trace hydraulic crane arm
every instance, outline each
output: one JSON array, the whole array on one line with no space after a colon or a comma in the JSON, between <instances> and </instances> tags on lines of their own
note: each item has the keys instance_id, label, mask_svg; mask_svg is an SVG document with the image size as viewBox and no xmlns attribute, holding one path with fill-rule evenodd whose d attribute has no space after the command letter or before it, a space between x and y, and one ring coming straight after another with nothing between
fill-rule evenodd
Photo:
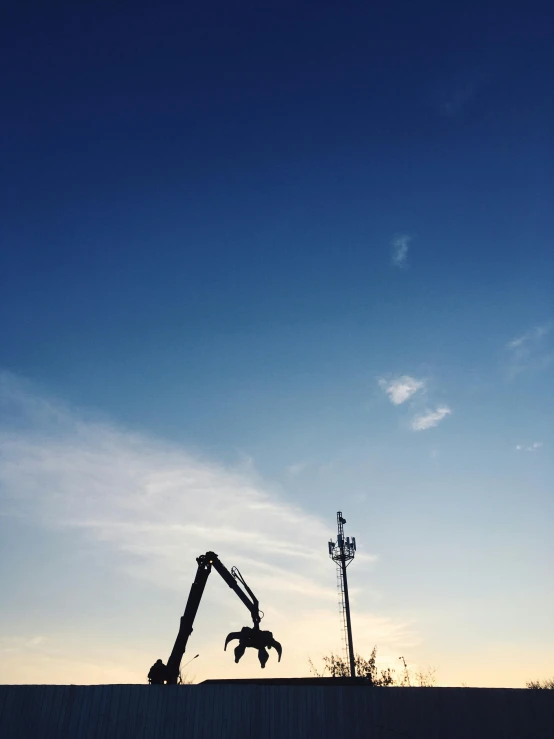
<instances>
[{"instance_id":1,"label":"hydraulic crane arm","mask_svg":"<svg viewBox=\"0 0 554 739\"><path fill-rule=\"evenodd\" d=\"M259 602L236 568L229 571L213 551L197 557L198 569L190 591L184 613L180 620L180 627L170 656L166 666L159 659L149 672L149 682L160 684L174 684L178 682L180 664L188 642L207 581L213 567L227 584L237 595L250 612L254 627L245 627L239 632L229 634L225 642L225 649L230 639L239 638L239 644L235 649L235 659L237 663L248 646L258 649L261 666L264 667L268 657L265 647L275 647L280 659L282 650L280 644L274 640L271 632L258 630L263 613L259 609ZM244 591L238 584L243 585Z\"/></svg>"},{"instance_id":2,"label":"hydraulic crane arm","mask_svg":"<svg viewBox=\"0 0 554 739\"><path fill-rule=\"evenodd\" d=\"M180 622L180 628L167 664L167 682L173 684L177 682L179 673L179 667L187 645L188 639L193 630L193 626L206 583L213 567L227 584L238 596L250 611L254 624L259 624L260 620L258 602L250 589L246 586L251 596L250 600L246 594L238 585L235 579L213 551L197 557L198 568L195 579L192 585L184 613Z\"/></svg>"},{"instance_id":3,"label":"hydraulic crane arm","mask_svg":"<svg viewBox=\"0 0 554 739\"><path fill-rule=\"evenodd\" d=\"M237 568L233 567L230 573L227 569L214 553L210 552L205 556L211 555L215 556L211 564L214 568L227 584L238 596L250 611L254 625L259 624L261 619L259 607L259 602L241 575ZM237 582L240 582L247 594L238 586Z\"/></svg>"}]
</instances>

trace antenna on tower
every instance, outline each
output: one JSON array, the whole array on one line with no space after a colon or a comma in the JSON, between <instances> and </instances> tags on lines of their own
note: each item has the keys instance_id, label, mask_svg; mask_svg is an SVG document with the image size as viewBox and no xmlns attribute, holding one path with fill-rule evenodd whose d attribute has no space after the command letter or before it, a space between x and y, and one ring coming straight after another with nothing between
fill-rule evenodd
<instances>
[{"instance_id":1,"label":"antenna on tower","mask_svg":"<svg viewBox=\"0 0 554 739\"><path fill-rule=\"evenodd\" d=\"M337 585L339 592L339 606L343 624L342 628L346 650L349 659L351 677L355 678L355 663L352 632L346 569L355 557L356 547L356 541L354 537L344 537L344 526L346 522L340 510L337 514L337 538L336 542L331 539L328 543L329 556L337 565Z\"/></svg>"}]
</instances>

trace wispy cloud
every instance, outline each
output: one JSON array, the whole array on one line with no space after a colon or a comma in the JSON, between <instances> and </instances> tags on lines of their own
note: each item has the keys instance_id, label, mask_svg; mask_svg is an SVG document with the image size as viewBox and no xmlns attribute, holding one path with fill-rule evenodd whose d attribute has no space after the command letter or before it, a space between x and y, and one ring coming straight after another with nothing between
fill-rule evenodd
<instances>
[{"instance_id":1,"label":"wispy cloud","mask_svg":"<svg viewBox=\"0 0 554 739\"><path fill-rule=\"evenodd\" d=\"M0 483L4 490L0 511L55 528L64 527L76 529L129 557L148 560L150 569L137 566L137 572L148 573L160 584L182 587L175 575L182 567L182 555L197 556L202 550L219 547L238 559L259 559L254 568L263 569L261 562L281 562L282 571L264 577L266 584L277 583L286 571L285 559L311 560L318 550L307 542L327 536L327 529L318 519L266 492L253 476L194 457L179 448L105 424L85 423L71 417L49 430L27 433L1 432ZM134 561L128 561L125 569L134 569ZM297 567L296 575L302 583L301 567ZM313 583L301 585L313 590Z\"/></svg>"},{"instance_id":2,"label":"wispy cloud","mask_svg":"<svg viewBox=\"0 0 554 739\"><path fill-rule=\"evenodd\" d=\"M551 324L546 324L541 326L537 326L525 333L511 340L507 344L508 348L516 350L528 344L541 339L548 334L551 328Z\"/></svg>"},{"instance_id":3,"label":"wispy cloud","mask_svg":"<svg viewBox=\"0 0 554 739\"><path fill-rule=\"evenodd\" d=\"M405 268L407 265L407 260L409 248L412 237L406 234L402 234L393 238L391 242L392 256L392 265L399 268Z\"/></svg>"},{"instance_id":4,"label":"wispy cloud","mask_svg":"<svg viewBox=\"0 0 554 739\"><path fill-rule=\"evenodd\" d=\"M441 406L436 408L436 410L429 410L417 416L412 420L411 425L412 430L417 431L426 430L436 426L445 418L452 413L451 409L447 406Z\"/></svg>"},{"instance_id":5,"label":"wispy cloud","mask_svg":"<svg viewBox=\"0 0 554 739\"><path fill-rule=\"evenodd\" d=\"M480 86L473 80L460 81L451 86L445 94L441 104L442 112L448 116L455 116L464 108L473 101Z\"/></svg>"},{"instance_id":6,"label":"wispy cloud","mask_svg":"<svg viewBox=\"0 0 554 739\"><path fill-rule=\"evenodd\" d=\"M34 635L36 636L22 637L21 636L15 637L6 637L4 636L0 637L0 653L6 653L16 651L23 649L28 649L32 650L36 648L45 641L44 637L40 635Z\"/></svg>"},{"instance_id":7,"label":"wispy cloud","mask_svg":"<svg viewBox=\"0 0 554 739\"><path fill-rule=\"evenodd\" d=\"M403 403L419 391L425 389L425 381L406 375L389 380L382 378L378 379L378 384L388 396L391 402L395 405L399 405Z\"/></svg>"},{"instance_id":8,"label":"wispy cloud","mask_svg":"<svg viewBox=\"0 0 554 739\"><path fill-rule=\"evenodd\" d=\"M304 460L297 462L290 465L286 467L288 474L292 476L296 476L302 473L310 464L308 460Z\"/></svg>"},{"instance_id":9,"label":"wispy cloud","mask_svg":"<svg viewBox=\"0 0 554 739\"><path fill-rule=\"evenodd\" d=\"M441 114L452 117L457 115L464 109L475 103L476 99L486 86L490 84L494 78L492 70L474 69L472 70L464 70L446 80L442 84L435 92L435 102Z\"/></svg>"},{"instance_id":10,"label":"wispy cloud","mask_svg":"<svg viewBox=\"0 0 554 739\"><path fill-rule=\"evenodd\" d=\"M0 386L0 513L50 530L70 530L81 535L83 544L109 553L111 567L154 586L157 592L188 592L198 554L213 548L228 566L239 564L266 612L267 625L287 644L288 674L305 674L308 650L318 655L341 645L333 577L322 549L333 529L333 521L325 522L289 501L260 480L253 469L231 468L189 453L180 446L129 431L108 422L88 419L64 406L32 394L16 380L4 374ZM206 617L243 625L248 621L240 603L232 598L212 601L212 589L205 596L212 606ZM210 654L212 673L225 675L229 662L209 630L205 635L204 655ZM257 667L249 660L244 667L233 665L238 677ZM390 622L390 628L400 640L405 627ZM313 612L322 611L328 615L314 625ZM308 634L304 640L295 640L297 631ZM364 615L363 602L359 604L360 618ZM290 613L295 613L294 625L290 625ZM373 557L366 553L366 565ZM201 664L196 675L203 675Z\"/></svg>"},{"instance_id":11,"label":"wispy cloud","mask_svg":"<svg viewBox=\"0 0 554 739\"><path fill-rule=\"evenodd\" d=\"M552 321L535 327L515 337L506 343L508 354L508 374L512 378L525 372L532 371L539 371L549 366L554 360L554 353L547 343L552 327Z\"/></svg>"},{"instance_id":12,"label":"wispy cloud","mask_svg":"<svg viewBox=\"0 0 554 739\"><path fill-rule=\"evenodd\" d=\"M515 448L517 451L521 451L534 452L541 448L543 446L543 442L536 441L530 445L517 444Z\"/></svg>"}]
</instances>

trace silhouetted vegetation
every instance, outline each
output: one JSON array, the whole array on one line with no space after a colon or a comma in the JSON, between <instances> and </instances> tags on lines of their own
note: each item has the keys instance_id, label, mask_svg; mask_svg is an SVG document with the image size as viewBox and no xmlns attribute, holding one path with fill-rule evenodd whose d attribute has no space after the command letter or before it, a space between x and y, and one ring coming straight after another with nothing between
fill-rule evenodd
<instances>
[{"instance_id":1,"label":"silhouetted vegetation","mask_svg":"<svg viewBox=\"0 0 554 739\"><path fill-rule=\"evenodd\" d=\"M530 689L547 689L554 690L554 677L541 681L540 680L534 681L530 681L526 682L526 687Z\"/></svg>"},{"instance_id":2,"label":"silhouetted vegetation","mask_svg":"<svg viewBox=\"0 0 554 739\"><path fill-rule=\"evenodd\" d=\"M373 686L386 687L432 687L436 681L434 668L429 668L425 671L420 671L413 674L407 669L403 670L401 674L397 675L394 669L389 668L383 669L378 668L376 655L378 650L374 647L368 660L357 653L355 656L356 676L368 680ZM309 661L310 671L318 677L350 677L350 666L348 660L338 655L332 654L322 657L323 665L321 669L316 668L311 659Z\"/></svg>"},{"instance_id":3,"label":"silhouetted vegetation","mask_svg":"<svg viewBox=\"0 0 554 739\"><path fill-rule=\"evenodd\" d=\"M179 671L178 684L189 685L194 684L195 677L189 678L188 674L180 669Z\"/></svg>"},{"instance_id":4,"label":"silhouetted vegetation","mask_svg":"<svg viewBox=\"0 0 554 739\"><path fill-rule=\"evenodd\" d=\"M408 670L403 671L401 681L397 684L402 687L434 687L436 684L436 669L429 666L428 668L420 670L414 673L412 673Z\"/></svg>"}]
</instances>

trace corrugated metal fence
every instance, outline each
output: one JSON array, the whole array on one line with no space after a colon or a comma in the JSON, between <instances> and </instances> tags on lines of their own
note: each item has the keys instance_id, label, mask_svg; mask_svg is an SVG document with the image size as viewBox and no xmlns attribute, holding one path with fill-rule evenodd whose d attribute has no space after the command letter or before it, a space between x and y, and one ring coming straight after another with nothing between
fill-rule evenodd
<instances>
[{"instance_id":1,"label":"corrugated metal fence","mask_svg":"<svg viewBox=\"0 0 554 739\"><path fill-rule=\"evenodd\" d=\"M321 687L317 686L216 685L191 686L106 685L102 686L0 686L0 739L175 739L180 736L189 739L362 739L478 739L482 737L504 739L554 739L554 691L451 688L373 688L354 686Z\"/></svg>"}]
</instances>

